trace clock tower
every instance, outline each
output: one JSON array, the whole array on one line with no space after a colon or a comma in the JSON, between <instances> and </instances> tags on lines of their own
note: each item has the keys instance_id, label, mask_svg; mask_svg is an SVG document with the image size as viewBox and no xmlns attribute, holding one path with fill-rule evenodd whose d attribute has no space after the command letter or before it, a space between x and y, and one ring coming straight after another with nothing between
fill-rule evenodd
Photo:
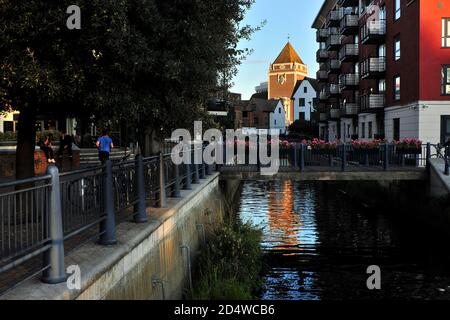
<instances>
[{"instance_id":1,"label":"clock tower","mask_svg":"<svg viewBox=\"0 0 450 320\"><path fill-rule=\"evenodd\" d=\"M279 99L283 100L286 116L286 126L289 126L294 120L294 104L291 99L294 92L293 92L298 81L304 80L308 73L308 69L290 43L289 41L274 62L270 67L268 77L268 99Z\"/></svg>"}]
</instances>

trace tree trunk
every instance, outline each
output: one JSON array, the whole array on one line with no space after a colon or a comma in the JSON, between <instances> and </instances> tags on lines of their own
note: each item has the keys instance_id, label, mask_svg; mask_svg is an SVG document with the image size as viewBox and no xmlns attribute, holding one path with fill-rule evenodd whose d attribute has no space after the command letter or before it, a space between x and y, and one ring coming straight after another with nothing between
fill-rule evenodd
<instances>
[{"instance_id":1,"label":"tree trunk","mask_svg":"<svg viewBox=\"0 0 450 320\"><path fill-rule=\"evenodd\" d=\"M20 110L18 125L17 143L16 152L16 179L22 179L29 178L34 176L34 157L36 134L36 129L35 125L36 121L36 113L34 107L29 107Z\"/></svg>"}]
</instances>

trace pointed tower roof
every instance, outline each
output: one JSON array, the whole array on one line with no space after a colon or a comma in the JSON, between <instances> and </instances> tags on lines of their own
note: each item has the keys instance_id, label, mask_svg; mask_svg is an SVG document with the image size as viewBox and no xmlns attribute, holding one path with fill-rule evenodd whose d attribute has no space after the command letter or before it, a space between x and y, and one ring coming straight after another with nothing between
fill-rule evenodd
<instances>
[{"instance_id":1,"label":"pointed tower roof","mask_svg":"<svg viewBox=\"0 0 450 320\"><path fill-rule=\"evenodd\" d=\"M288 42L283 49L273 64L295 63L305 64L303 62L291 44Z\"/></svg>"}]
</instances>

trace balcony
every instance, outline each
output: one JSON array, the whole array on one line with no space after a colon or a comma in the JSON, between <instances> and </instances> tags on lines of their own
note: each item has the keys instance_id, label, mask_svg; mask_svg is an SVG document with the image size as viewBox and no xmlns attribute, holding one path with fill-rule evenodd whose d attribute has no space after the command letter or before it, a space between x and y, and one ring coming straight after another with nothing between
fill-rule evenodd
<instances>
[{"instance_id":1,"label":"balcony","mask_svg":"<svg viewBox=\"0 0 450 320\"><path fill-rule=\"evenodd\" d=\"M361 112L375 112L375 111L383 109L385 106L385 94L368 94L361 97Z\"/></svg>"},{"instance_id":2,"label":"balcony","mask_svg":"<svg viewBox=\"0 0 450 320\"><path fill-rule=\"evenodd\" d=\"M383 78L385 77L386 67L386 58L384 57L380 57L376 58L369 58L365 60L361 63L361 75L362 79L376 79Z\"/></svg>"},{"instance_id":3,"label":"balcony","mask_svg":"<svg viewBox=\"0 0 450 320\"><path fill-rule=\"evenodd\" d=\"M327 49L333 51L337 51L341 45L341 35L339 34L330 34L326 41L326 45Z\"/></svg>"},{"instance_id":4,"label":"balcony","mask_svg":"<svg viewBox=\"0 0 450 320\"><path fill-rule=\"evenodd\" d=\"M323 88L321 92L320 90L319 96L319 100L324 101L326 101L328 99L328 95L326 90L324 89Z\"/></svg>"},{"instance_id":5,"label":"balcony","mask_svg":"<svg viewBox=\"0 0 450 320\"><path fill-rule=\"evenodd\" d=\"M320 28L322 29L318 29L316 33L316 41L319 42L325 42L329 34L329 30L324 28Z\"/></svg>"},{"instance_id":6,"label":"balcony","mask_svg":"<svg viewBox=\"0 0 450 320\"><path fill-rule=\"evenodd\" d=\"M328 59L329 55L328 51L325 49L319 49L316 54L317 62L324 62Z\"/></svg>"},{"instance_id":7,"label":"balcony","mask_svg":"<svg viewBox=\"0 0 450 320\"><path fill-rule=\"evenodd\" d=\"M362 44L378 44L383 43L385 42L386 28L386 20L371 20L373 21L368 21L361 29L361 40Z\"/></svg>"},{"instance_id":8,"label":"balcony","mask_svg":"<svg viewBox=\"0 0 450 320\"><path fill-rule=\"evenodd\" d=\"M330 59L327 64L327 69L329 74L339 74L340 72L341 64L340 60L336 59Z\"/></svg>"},{"instance_id":9,"label":"balcony","mask_svg":"<svg viewBox=\"0 0 450 320\"><path fill-rule=\"evenodd\" d=\"M325 122L323 121L328 121L329 117L328 113L326 112L321 112L319 115L319 121Z\"/></svg>"},{"instance_id":10,"label":"balcony","mask_svg":"<svg viewBox=\"0 0 450 320\"><path fill-rule=\"evenodd\" d=\"M356 103L342 103L340 106L340 113L341 117L353 117L357 115L358 113L359 105Z\"/></svg>"},{"instance_id":11,"label":"balcony","mask_svg":"<svg viewBox=\"0 0 450 320\"><path fill-rule=\"evenodd\" d=\"M345 44L341 49L339 53L339 58L341 62L354 62L358 61L359 55L359 45L357 44Z\"/></svg>"},{"instance_id":12,"label":"balcony","mask_svg":"<svg viewBox=\"0 0 450 320\"><path fill-rule=\"evenodd\" d=\"M327 82L328 80L328 72L325 70L321 70L317 71L316 77L319 82Z\"/></svg>"},{"instance_id":13,"label":"balcony","mask_svg":"<svg viewBox=\"0 0 450 320\"><path fill-rule=\"evenodd\" d=\"M329 110L330 118L331 119L339 119L340 117L340 109L331 109Z\"/></svg>"},{"instance_id":14,"label":"balcony","mask_svg":"<svg viewBox=\"0 0 450 320\"><path fill-rule=\"evenodd\" d=\"M357 7L359 4L359 0L338 0L338 5L341 7Z\"/></svg>"},{"instance_id":15,"label":"balcony","mask_svg":"<svg viewBox=\"0 0 450 320\"><path fill-rule=\"evenodd\" d=\"M354 35L358 34L359 28L359 17L357 14L353 13L348 13L350 14L344 14L342 19L340 23L340 33L347 36L350 35Z\"/></svg>"},{"instance_id":16,"label":"balcony","mask_svg":"<svg viewBox=\"0 0 450 320\"><path fill-rule=\"evenodd\" d=\"M333 10L328 14L326 24L327 27L339 27L340 25L340 19L341 21L343 14L343 10L341 9L337 9L339 10Z\"/></svg>"},{"instance_id":17,"label":"balcony","mask_svg":"<svg viewBox=\"0 0 450 320\"><path fill-rule=\"evenodd\" d=\"M341 91L344 90L357 90L359 87L359 74L341 74L339 77L339 84Z\"/></svg>"},{"instance_id":18,"label":"balcony","mask_svg":"<svg viewBox=\"0 0 450 320\"><path fill-rule=\"evenodd\" d=\"M325 87L325 91L327 98L339 96L340 94L340 89L338 84L329 84Z\"/></svg>"}]
</instances>

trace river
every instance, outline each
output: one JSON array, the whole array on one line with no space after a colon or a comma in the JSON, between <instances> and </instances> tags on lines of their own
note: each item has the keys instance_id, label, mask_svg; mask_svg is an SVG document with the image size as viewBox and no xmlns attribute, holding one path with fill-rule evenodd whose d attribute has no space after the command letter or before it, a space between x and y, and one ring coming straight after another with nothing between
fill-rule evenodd
<instances>
[{"instance_id":1,"label":"river","mask_svg":"<svg viewBox=\"0 0 450 320\"><path fill-rule=\"evenodd\" d=\"M450 242L443 239L438 233L422 225L413 218L398 215L388 210L377 210L349 200L342 191L338 183L324 182L292 182L288 181L266 182L249 181L243 183L238 212L240 218L244 221L253 223L263 229L263 238L262 245L267 257L267 269L264 276L265 288L261 295L260 299L325 300L360 299L450 299ZM367 267L375 264L381 268L381 290L368 290L366 283L368 278Z\"/></svg>"}]
</instances>

